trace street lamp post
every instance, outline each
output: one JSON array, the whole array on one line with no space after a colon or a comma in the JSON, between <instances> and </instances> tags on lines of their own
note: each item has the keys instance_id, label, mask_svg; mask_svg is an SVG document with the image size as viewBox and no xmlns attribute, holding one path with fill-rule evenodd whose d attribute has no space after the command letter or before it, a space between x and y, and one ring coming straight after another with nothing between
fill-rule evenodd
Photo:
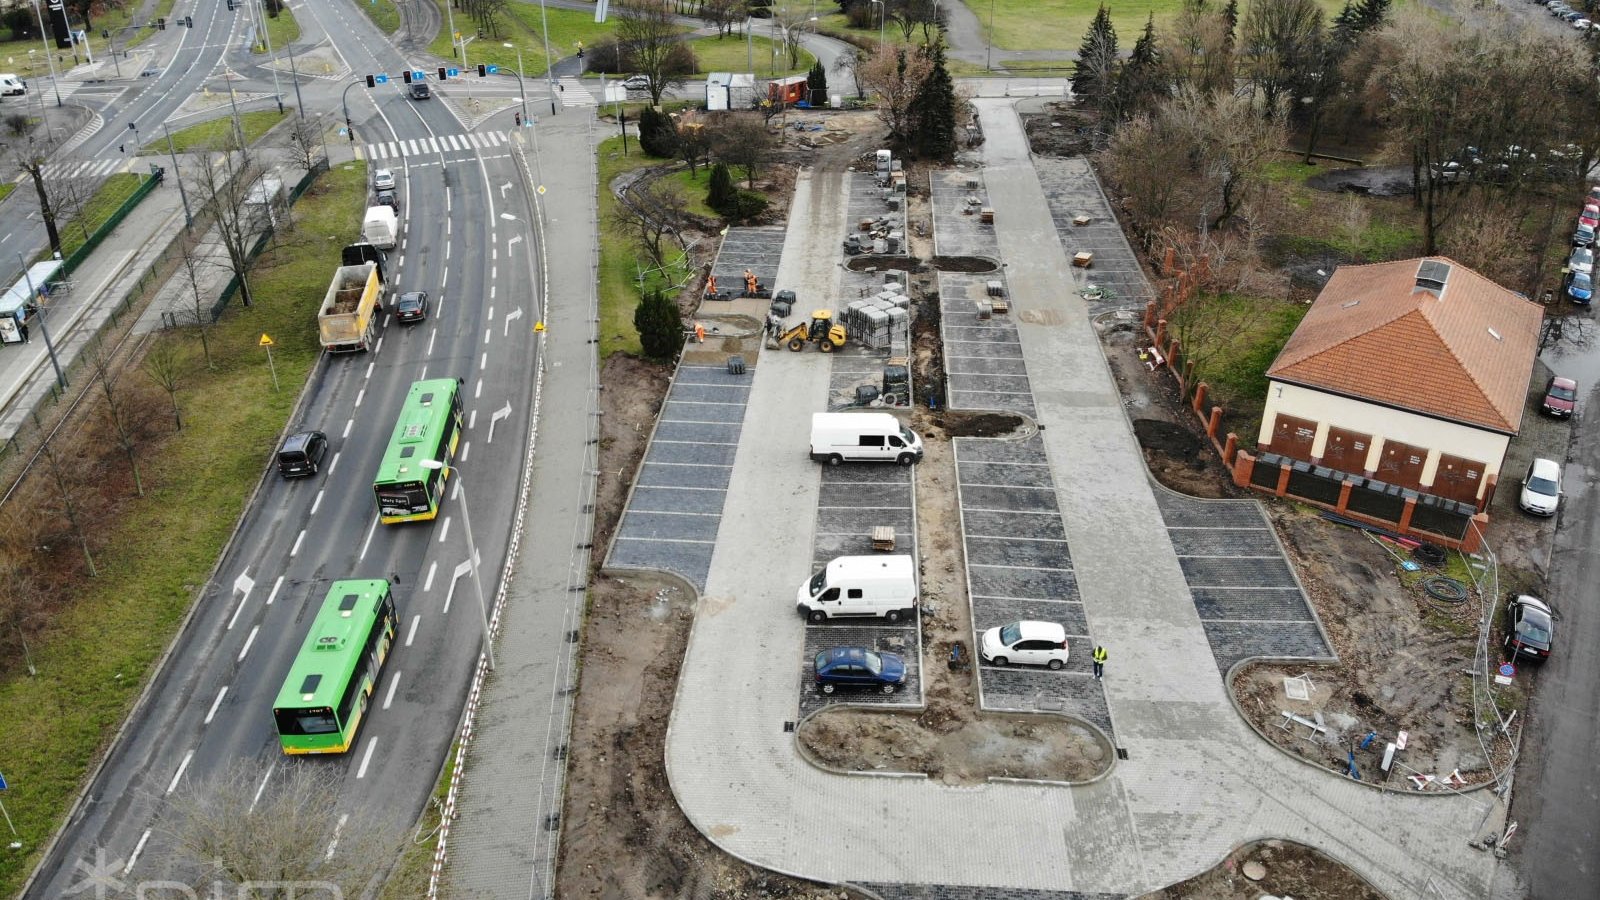
<instances>
[{"instance_id":1,"label":"street lamp post","mask_svg":"<svg viewBox=\"0 0 1600 900\"><path fill-rule=\"evenodd\" d=\"M46 33L45 23L37 0L31 0L41 29L41 40L44 48L52 82L55 91L58 107L64 105L59 88L59 80L56 74L53 58Z\"/></svg>"},{"instance_id":2,"label":"street lamp post","mask_svg":"<svg viewBox=\"0 0 1600 900\"><path fill-rule=\"evenodd\" d=\"M34 304L37 311L38 323L45 341L48 354L55 372L59 386L64 389L68 386L56 354L46 321L45 309L41 304ZM26 282L28 284L30 300L40 299L32 281L27 261L19 251L17 257L22 267Z\"/></svg>"},{"instance_id":3,"label":"street lamp post","mask_svg":"<svg viewBox=\"0 0 1600 900\"><path fill-rule=\"evenodd\" d=\"M296 100L297 114L300 119L304 120L304 105L298 80L298 75L295 51L293 49L292 40L288 48L291 67L291 72L292 82L296 95Z\"/></svg>"},{"instance_id":4,"label":"street lamp post","mask_svg":"<svg viewBox=\"0 0 1600 900\"><path fill-rule=\"evenodd\" d=\"M192 215L181 175L173 141L171 136L170 127L163 121L163 126L169 146L169 154L173 166L175 183L177 184L186 215L186 230L192 226Z\"/></svg>"},{"instance_id":5,"label":"street lamp post","mask_svg":"<svg viewBox=\"0 0 1600 900\"><path fill-rule=\"evenodd\" d=\"M351 81L342 92L341 101L348 136L351 143L355 142L353 127L348 109L347 97L349 89L363 82L357 81Z\"/></svg>"},{"instance_id":6,"label":"street lamp post","mask_svg":"<svg viewBox=\"0 0 1600 900\"><path fill-rule=\"evenodd\" d=\"M882 52L884 45L884 34L885 26L886 6L883 0L870 0L870 2L879 6L880 10L880 32L879 51Z\"/></svg>"},{"instance_id":7,"label":"street lamp post","mask_svg":"<svg viewBox=\"0 0 1600 900\"><path fill-rule=\"evenodd\" d=\"M447 26L449 30L451 38L453 50L453 59L455 55L454 49L458 41L458 34L454 28L452 7L455 0L447 0L444 4L447 16ZM465 61L463 58L462 63L462 68L465 69Z\"/></svg>"},{"instance_id":8,"label":"street lamp post","mask_svg":"<svg viewBox=\"0 0 1600 900\"><path fill-rule=\"evenodd\" d=\"M554 60L551 55L548 34L549 30L546 6L544 0L540 0L542 37L547 66L547 82L551 95L552 114L557 114L557 88L553 69L554 65Z\"/></svg>"},{"instance_id":9,"label":"street lamp post","mask_svg":"<svg viewBox=\"0 0 1600 900\"><path fill-rule=\"evenodd\" d=\"M269 33L267 26L264 0L261 4L252 8L252 17L259 19L263 40L269 60L274 54ZM276 65L271 65L275 97L280 117L284 112L280 85Z\"/></svg>"},{"instance_id":10,"label":"street lamp post","mask_svg":"<svg viewBox=\"0 0 1600 900\"><path fill-rule=\"evenodd\" d=\"M419 464L425 468L452 474L458 479L457 488L461 493L461 508L463 523L468 545L469 564L480 609L484 631L484 643L491 671L496 668L486 601L482 589L476 549L472 533L468 511L468 504L459 470L442 461L434 460L422 460Z\"/></svg>"},{"instance_id":11,"label":"street lamp post","mask_svg":"<svg viewBox=\"0 0 1600 900\"><path fill-rule=\"evenodd\" d=\"M525 124L529 121L525 88L523 78L523 65L520 48L521 47L505 41L502 46L506 48L515 50L517 57L517 74L519 81L519 92L521 105L522 119Z\"/></svg>"},{"instance_id":12,"label":"street lamp post","mask_svg":"<svg viewBox=\"0 0 1600 900\"><path fill-rule=\"evenodd\" d=\"M227 86L236 140L240 149L244 149L245 141L235 95L231 79L232 72L230 68L224 65L225 81Z\"/></svg>"},{"instance_id":13,"label":"street lamp post","mask_svg":"<svg viewBox=\"0 0 1600 900\"><path fill-rule=\"evenodd\" d=\"M993 44L995 0L991 0L991 10L989 19L988 36L986 43L986 70L992 70L991 63Z\"/></svg>"}]
</instances>

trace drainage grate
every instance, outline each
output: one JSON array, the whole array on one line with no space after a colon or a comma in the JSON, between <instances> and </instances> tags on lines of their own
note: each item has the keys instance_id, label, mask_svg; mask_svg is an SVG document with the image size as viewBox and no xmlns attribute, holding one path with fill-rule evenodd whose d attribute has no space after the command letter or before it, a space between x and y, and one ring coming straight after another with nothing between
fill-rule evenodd
<instances>
[{"instance_id":1,"label":"drainage grate","mask_svg":"<svg viewBox=\"0 0 1600 900\"><path fill-rule=\"evenodd\" d=\"M557 760L564 760L567 758L568 750L568 745L563 744L556 747L553 752L553 758Z\"/></svg>"},{"instance_id":2,"label":"drainage grate","mask_svg":"<svg viewBox=\"0 0 1600 900\"><path fill-rule=\"evenodd\" d=\"M559 830L560 824L560 817L559 813L550 813L545 817L544 824L545 831L555 831Z\"/></svg>"},{"instance_id":3,"label":"drainage grate","mask_svg":"<svg viewBox=\"0 0 1600 900\"><path fill-rule=\"evenodd\" d=\"M796 723L793 720L784 722L783 731L786 733L793 733L796 727Z\"/></svg>"},{"instance_id":4,"label":"drainage grate","mask_svg":"<svg viewBox=\"0 0 1600 900\"><path fill-rule=\"evenodd\" d=\"M1125 760L1129 759L1128 751L1124 748L1118 747L1116 750L1117 758L1120 760Z\"/></svg>"},{"instance_id":5,"label":"drainage grate","mask_svg":"<svg viewBox=\"0 0 1600 900\"><path fill-rule=\"evenodd\" d=\"M568 643L577 643L579 639L579 631L575 629L567 632L566 639Z\"/></svg>"}]
</instances>

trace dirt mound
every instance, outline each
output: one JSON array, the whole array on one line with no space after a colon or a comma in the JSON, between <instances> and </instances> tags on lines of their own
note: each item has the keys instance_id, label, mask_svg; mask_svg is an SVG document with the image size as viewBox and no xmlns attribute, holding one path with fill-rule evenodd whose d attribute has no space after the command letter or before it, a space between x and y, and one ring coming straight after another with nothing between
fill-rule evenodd
<instances>
[{"instance_id":1,"label":"dirt mound","mask_svg":"<svg viewBox=\"0 0 1600 900\"><path fill-rule=\"evenodd\" d=\"M1270 840L1246 845L1236 850L1216 867L1195 877L1142 896L1137 900L1256 900L1264 896L1294 897L1298 900L1384 900L1384 896L1353 871L1316 850L1294 842Z\"/></svg>"},{"instance_id":2,"label":"dirt mound","mask_svg":"<svg viewBox=\"0 0 1600 900\"><path fill-rule=\"evenodd\" d=\"M999 267L995 260L982 257L948 256L937 256L932 261L932 265L937 271L967 273L986 273L998 271Z\"/></svg>"},{"instance_id":3,"label":"dirt mound","mask_svg":"<svg viewBox=\"0 0 1600 900\"><path fill-rule=\"evenodd\" d=\"M994 776L1055 781L1084 781L1102 771L1107 758L1106 749L1086 727L1049 716L986 716L960 723L958 728L938 731L922 727L918 714L833 707L804 721L796 737L817 761L831 768L849 771L915 772L952 784L981 783Z\"/></svg>"},{"instance_id":4,"label":"dirt mound","mask_svg":"<svg viewBox=\"0 0 1600 900\"><path fill-rule=\"evenodd\" d=\"M846 263L847 268L856 272L896 270L921 271L923 264L921 260L914 257L903 255L859 255L849 259Z\"/></svg>"},{"instance_id":5,"label":"dirt mound","mask_svg":"<svg viewBox=\"0 0 1600 900\"><path fill-rule=\"evenodd\" d=\"M1043 114L1023 115L1024 126L1031 150L1034 154L1062 157L1079 157L1095 152L1103 146L1107 136L1101 130L1097 114L1090 111L1075 109L1066 103L1050 103Z\"/></svg>"},{"instance_id":6,"label":"dirt mound","mask_svg":"<svg viewBox=\"0 0 1600 900\"><path fill-rule=\"evenodd\" d=\"M999 413L970 413L946 409L932 413L927 418L928 424L939 429L943 436L950 438L967 437L1001 437L1010 435L1024 427L1024 419L1018 415Z\"/></svg>"}]
</instances>

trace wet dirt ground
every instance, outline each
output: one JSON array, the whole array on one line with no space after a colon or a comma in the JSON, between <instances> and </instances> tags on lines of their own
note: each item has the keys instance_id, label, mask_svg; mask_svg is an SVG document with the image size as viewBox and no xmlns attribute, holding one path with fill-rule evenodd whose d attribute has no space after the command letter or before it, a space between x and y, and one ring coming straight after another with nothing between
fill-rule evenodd
<instances>
[{"instance_id":1,"label":"wet dirt ground","mask_svg":"<svg viewBox=\"0 0 1600 900\"><path fill-rule=\"evenodd\" d=\"M1289 841L1269 840L1246 845L1234 851L1221 864L1198 876L1141 896L1136 900L1264 900L1269 897L1291 897L1295 900L1385 900L1384 895L1342 865L1311 848Z\"/></svg>"}]
</instances>

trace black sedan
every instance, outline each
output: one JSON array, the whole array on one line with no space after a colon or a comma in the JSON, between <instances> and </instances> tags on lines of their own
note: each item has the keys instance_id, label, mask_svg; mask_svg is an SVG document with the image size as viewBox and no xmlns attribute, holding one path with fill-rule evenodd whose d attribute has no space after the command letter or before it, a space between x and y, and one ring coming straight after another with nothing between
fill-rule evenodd
<instances>
[{"instance_id":1,"label":"black sedan","mask_svg":"<svg viewBox=\"0 0 1600 900\"><path fill-rule=\"evenodd\" d=\"M1553 611L1545 602L1532 595L1510 595L1507 600L1507 616L1505 645L1508 658L1514 662L1524 658L1532 661L1541 662L1549 657L1553 642Z\"/></svg>"},{"instance_id":2,"label":"black sedan","mask_svg":"<svg viewBox=\"0 0 1600 900\"><path fill-rule=\"evenodd\" d=\"M395 304L395 317L397 321L402 323L423 321L427 317L428 307L428 296L426 292L417 291L400 294Z\"/></svg>"}]
</instances>

